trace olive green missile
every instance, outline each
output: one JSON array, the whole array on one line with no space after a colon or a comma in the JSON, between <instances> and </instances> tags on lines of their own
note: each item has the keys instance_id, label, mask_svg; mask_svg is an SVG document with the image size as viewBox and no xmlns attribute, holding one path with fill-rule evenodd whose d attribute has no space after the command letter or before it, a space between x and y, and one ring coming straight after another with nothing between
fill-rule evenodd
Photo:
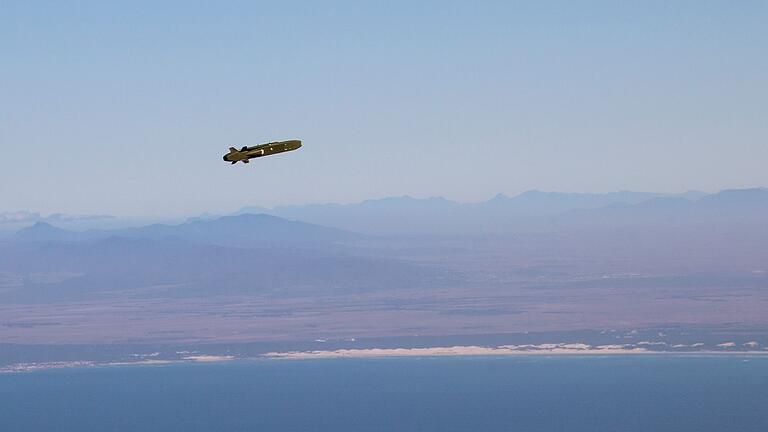
<instances>
[{"instance_id":1,"label":"olive green missile","mask_svg":"<svg viewBox=\"0 0 768 432\"><path fill-rule=\"evenodd\" d=\"M289 141L272 142L255 146L244 146L239 150L233 147L230 147L229 152L223 156L223 160L234 164L239 161L248 164L250 159L271 155L284 152L296 150L302 146L301 140L287 140Z\"/></svg>"}]
</instances>

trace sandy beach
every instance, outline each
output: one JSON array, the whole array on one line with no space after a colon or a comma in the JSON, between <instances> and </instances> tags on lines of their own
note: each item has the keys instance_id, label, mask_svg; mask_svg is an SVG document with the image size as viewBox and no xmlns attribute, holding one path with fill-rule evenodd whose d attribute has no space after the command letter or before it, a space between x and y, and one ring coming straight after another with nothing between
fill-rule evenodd
<instances>
[{"instance_id":1,"label":"sandy beach","mask_svg":"<svg viewBox=\"0 0 768 432\"><path fill-rule=\"evenodd\" d=\"M511 345L504 345L496 347L470 346L437 347L425 348L393 348L351 349L307 351L275 352L266 353L262 357L281 359L355 358L388 357L454 356L491 356L506 355L520 356L535 355L597 355L662 354L685 355L697 354L702 355L721 354L744 355L768 355L767 350L734 351L654 351L634 344L622 345L603 345L593 346L580 343L569 344Z\"/></svg>"}]
</instances>

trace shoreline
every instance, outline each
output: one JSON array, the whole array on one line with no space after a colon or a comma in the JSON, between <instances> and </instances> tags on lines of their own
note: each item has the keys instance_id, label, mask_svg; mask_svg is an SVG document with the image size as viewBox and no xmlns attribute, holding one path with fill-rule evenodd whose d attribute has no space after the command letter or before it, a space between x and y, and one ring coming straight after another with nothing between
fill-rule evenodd
<instances>
[{"instance_id":1,"label":"shoreline","mask_svg":"<svg viewBox=\"0 0 768 432\"><path fill-rule=\"evenodd\" d=\"M16 363L0 367L0 375L64 369L84 369L120 366L161 366L187 364L220 364L235 361L306 360L344 359L363 359L451 357L592 357L615 356L669 356L692 357L768 357L768 350L706 350L674 351L652 350L640 347L626 348L610 345L593 347L582 344L543 344L544 345L502 346L492 347L474 346L431 347L425 348L380 348L301 351L269 352L253 357L243 357L203 354L184 357L180 359L147 359L132 361L96 361L86 360L30 363Z\"/></svg>"},{"instance_id":2,"label":"shoreline","mask_svg":"<svg viewBox=\"0 0 768 432\"><path fill-rule=\"evenodd\" d=\"M418 348L398 348L346 349L322 351L305 351L271 352L261 356L265 358L285 360L311 359L368 358L417 357L462 357L485 356L592 356L617 355L700 355L704 356L725 355L768 356L768 350L730 351L700 350L688 351L672 351L650 350L641 347L627 348L615 346L605 346L591 347L580 344L562 344L558 346L501 346L497 347L465 346Z\"/></svg>"},{"instance_id":3,"label":"shoreline","mask_svg":"<svg viewBox=\"0 0 768 432\"><path fill-rule=\"evenodd\" d=\"M126 366L158 366L180 364L201 364L222 363L235 360L242 360L231 356L207 355L194 355L175 360L159 359L145 359L133 361L98 361L86 360L47 362L25 363L17 363L4 366L0 366L0 375L7 374L26 373L50 370L65 369L81 369Z\"/></svg>"}]
</instances>

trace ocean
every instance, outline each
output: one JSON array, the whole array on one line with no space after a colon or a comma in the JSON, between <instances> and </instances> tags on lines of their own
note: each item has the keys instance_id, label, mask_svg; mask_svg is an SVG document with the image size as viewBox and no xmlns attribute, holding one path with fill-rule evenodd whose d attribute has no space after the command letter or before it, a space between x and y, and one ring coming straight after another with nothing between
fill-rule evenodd
<instances>
[{"instance_id":1,"label":"ocean","mask_svg":"<svg viewBox=\"0 0 768 432\"><path fill-rule=\"evenodd\" d=\"M697 357L656 355L593 357L459 357L243 361L208 364L178 364L159 366L119 366L52 370L0 375L0 432L163 431L440 431L585 431L678 431L768 431L768 358L736 356Z\"/></svg>"}]
</instances>

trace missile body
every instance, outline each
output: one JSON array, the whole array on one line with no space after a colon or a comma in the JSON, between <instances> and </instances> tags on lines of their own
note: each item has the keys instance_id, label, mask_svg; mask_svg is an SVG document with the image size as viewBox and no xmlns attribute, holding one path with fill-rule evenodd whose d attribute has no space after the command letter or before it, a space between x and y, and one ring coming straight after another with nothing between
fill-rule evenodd
<instances>
[{"instance_id":1,"label":"missile body","mask_svg":"<svg viewBox=\"0 0 768 432\"><path fill-rule=\"evenodd\" d=\"M233 147L230 147L229 152L223 156L223 160L234 164L239 161L244 163L248 163L250 159L271 155L284 152L296 150L302 146L301 140L289 140L287 141L273 142L250 147L246 146L243 147L239 150Z\"/></svg>"}]
</instances>

